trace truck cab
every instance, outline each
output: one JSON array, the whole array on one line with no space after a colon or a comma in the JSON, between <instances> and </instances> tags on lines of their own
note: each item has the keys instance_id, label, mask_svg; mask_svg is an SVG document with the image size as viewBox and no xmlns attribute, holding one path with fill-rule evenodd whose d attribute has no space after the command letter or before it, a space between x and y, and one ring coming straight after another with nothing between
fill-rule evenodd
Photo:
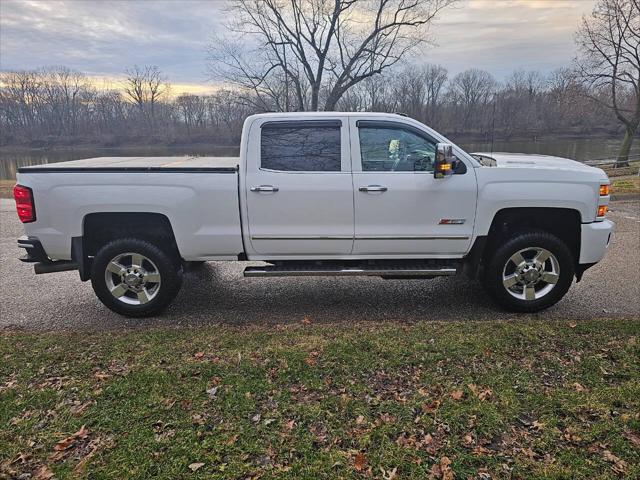
<instances>
[{"instance_id":1,"label":"truck cab","mask_svg":"<svg viewBox=\"0 0 640 480\"><path fill-rule=\"evenodd\" d=\"M603 171L572 160L534 155L469 154L426 125L401 115L381 113L315 112L252 115L245 120L239 158L193 157L147 157L97 158L19 169L16 202L27 233L18 243L28 251L23 260L36 263L36 274L77 268L82 280L91 280L98 297L112 310L131 317L155 314L170 302L179 289L184 265L215 260L246 260L265 263L246 267L246 277L321 275L369 275L387 279L428 278L465 272L480 281L499 306L526 313L549 307L561 299L574 281L604 256L614 225L605 218L609 197L609 181Z\"/></svg>"}]
</instances>

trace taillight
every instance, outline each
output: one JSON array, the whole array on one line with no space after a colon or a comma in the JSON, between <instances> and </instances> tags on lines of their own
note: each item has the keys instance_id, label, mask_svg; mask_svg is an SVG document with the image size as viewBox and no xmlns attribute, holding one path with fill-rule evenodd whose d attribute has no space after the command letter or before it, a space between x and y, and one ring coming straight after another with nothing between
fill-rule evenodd
<instances>
[{"instance_id":1,"label":"taillight","mask_svg":"<svg viewBox=\"0 0 640 480\"><path fill-rule=\"evenodd\" d=\"M599 192L600 196L608 196L610 191L610 186L607 184L602 184L601 186L600 184Z\"/></svg>"},{"instance_id":2,"label":"taillight","mask_svg":"<svg viewBox=\"0 0 640 480\"><path fill-rule=\"evenodd\" d=\"M14 198L16 203L17 213L19 218L22 223L28 223L36 220L35 209L33 200L33 196L31 188L20 185L15 185L13 191Z\"/></svg>"}]
</instances>

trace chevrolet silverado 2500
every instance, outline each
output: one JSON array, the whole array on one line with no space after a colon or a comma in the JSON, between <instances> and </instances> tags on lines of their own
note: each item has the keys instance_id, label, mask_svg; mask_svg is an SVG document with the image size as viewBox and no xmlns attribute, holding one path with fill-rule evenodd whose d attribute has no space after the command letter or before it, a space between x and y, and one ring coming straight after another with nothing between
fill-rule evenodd
<instances>
[{"instance_id":1,"label":"chevrolet silverado 2500","mask_svg":"<svg viewBox=\"0 0 640 480\"><path fill-rule=\"evenodd\" d=\"M387 279L428 278L465 272L483 283L489 295L506 309L532 313L557 303L585 270L603 258L614 226L605 217L609 200L609 180L602 170L563 158L516 154L468 154L422 123L397 114L319 112L253 115L244 122L239 158L205 157L132 157L96 158L20 168L14 193L18 214L27 233L17 243L27 251L22 260L35 263L36 274L77 269L81 280L90 280L98 298L109 308L123 315L142 316L155 313L170 303L180 289L183 267L190 262L250 260L265 263L246 267L245 277L334 275L338 276L373 275Z\"/></svg>"}]
</instances>

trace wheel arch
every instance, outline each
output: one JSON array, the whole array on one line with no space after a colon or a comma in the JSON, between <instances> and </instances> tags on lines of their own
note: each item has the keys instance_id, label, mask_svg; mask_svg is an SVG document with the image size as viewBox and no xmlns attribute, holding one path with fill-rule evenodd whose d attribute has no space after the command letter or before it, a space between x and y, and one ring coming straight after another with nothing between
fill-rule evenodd
<instances>
[{"instance_id":1,"label":"wheel arch","mask_svg":"<svg viewBox=\"0 0 640 480\"><path fill-rule=\"evenodd\" d=\"M498 210L493 218L487 234L476 238L475 242L466 258L466 270L473 278L478 275L487 259L503 241L516 231L527 230L534 230L543 231L555 235L567 245L575 261L576 266L579 259L580 251L581 227L581 215L578 210L569 208L541 207L514 207Z\"/></svg>"},{"instance_id":2,"label":"wheel arch","mask_svg":"<svg viewBox=\"0 0 640 480\"><path fill-rule=\"evenodd\" d=\"M91 260L102 246L114 240L125 238L138 238L154 244L168 253L180 257L180 253L169 217L161 213L139 212L99 212L87 214L82 220L82 237L72 239L72 256L79 266L81 280L88 280L91 267Z\"/></svg>"}]
</instances>

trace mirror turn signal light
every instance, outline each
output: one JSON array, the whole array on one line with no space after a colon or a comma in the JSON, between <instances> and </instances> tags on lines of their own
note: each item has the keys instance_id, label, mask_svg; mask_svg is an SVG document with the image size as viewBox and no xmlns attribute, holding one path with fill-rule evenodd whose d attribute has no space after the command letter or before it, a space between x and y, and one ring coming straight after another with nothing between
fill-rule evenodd
<instances>
[{"instance_id":1,"label":"mirror turn signal light","mask_svg":"<svg viewBox=\"0 0 640 480\"><path fill-rule=\"evenodd\" d=\"M439 171L446 171L451 170L452 166L450 163L438 163L436 166L436 170Z\"/></svg>"},{"instance_id":2,"label":"mirror turn signal light","mask_svg":"<svg viewBox=\"0 0 640 480\"><path fill-rule=\"evenodd\" d=\"M602 205L598 207L597 213L597 217L603 217L606 215L608 207L606 205Z\"/></svg>"},{"instance_id":3,"label":"mirror turn signal light","mask_svg":"<svg viewBox=\"0 0 640 480\"><path fill-rule=\"evenodd\" d=\"M610 191L610 186L607 184L602 184L604 185L600 185L599 192L600 196L608 196Z\"/></svg>"}]
</instances>

